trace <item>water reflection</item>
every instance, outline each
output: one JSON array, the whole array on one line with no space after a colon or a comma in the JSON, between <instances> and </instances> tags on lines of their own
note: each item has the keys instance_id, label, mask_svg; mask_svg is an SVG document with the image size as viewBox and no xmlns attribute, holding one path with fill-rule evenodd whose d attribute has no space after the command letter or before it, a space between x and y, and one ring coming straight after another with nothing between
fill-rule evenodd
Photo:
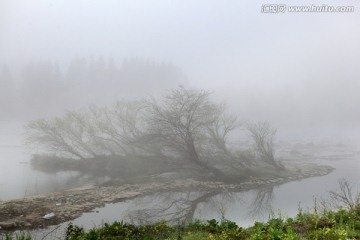
<instances>
[{"instance_id":1,"label":"water reflection","mask_svg":"<svg viewBox=\"0 0 360 240\"><path fill-rule=\"evenodd\" d=\"M166 192L152 195L145 198L135 200L137 206L144 206L140 208L130 211L124 219L135 224L150 224L156 222L163 219L170 223L176 224L190 221L194 218L194 214L197 207L200 203L208 202L212 197L218 194L218 192Z\"/></svg>"},{"instance_id":2,"label":"water reflection","mask_svg":"<svg viewBox=\"0 0 360 240\"><path fill-rule=\"evenodd\" d=\"M360 160L358 156L355 157L336 161L324 161L337 169L326 176L309 178L298 181L289 182L282 185L269 185L262 188L245 191L235 191L220 189L214 192L196 191L162 192L140 197L115 204L108 204L104 207L95 209L89 213L85 213L80 217L72 221L75 225L82 226L86 229L90 229L101 225L106 222L120 221L122 220L137 223L148 223L154 221L169 220L174 217L172 223L177 224L182 221L186 221L190 218L204 220L225 218L235 222L240 226L247 227L254 224L254 221L267 221L272 214L277 214L277 209L281 209L282 216L286 216L293 217L298 213L299 205L303 210L310 209L314 206L314 197L322 197L326 198L329 190L333 190L337 183L338 179L345 176L353 183L357 186L360 186L358 175L360 167ZM51 231L50 237L43 239L52 239L61 235L62 237L68 222L44 230L31 232L40 239Z\"/></svg>"},{"instance_id":3,"label":"water reflection","mask_svg":"<svg viewBox=\"0 0 360 240\"><path fill-rule=\"evenodd\" d=\"M91 175L81 173L77 171L63 171L50 173L41 171L34 170L31 166L29 153L21 146L20 134L15 136L11 135L1 135L0 142L0 200L5 200L16 199L34 195L65 190L71 188L87 185L101 184L109 179L106 177L95 177Z\"/></svg>"},{"instance_id":4,"label":"water reflection","mask_svg":"<svg viewBox=\"0 0 360 240\"><path fill-rule=\"evenodd\" d=\"M5 200L16 199L45 193L61 191L72 188L103 183L109 179L105 177L95 177L75 171L64 171L53 173L47 173L33 170L28 162L28 158L17 148L12 148L0 146L0 156L7 156L0 158L0 200Z\"/></svg>"},{"instance_id":5,"label":"water reflection","mask_svg":"<svg viewBox=\"0 0 360 240\"><path fill-rule=\"evenodd\" d=\"M197 219L203 220L213 218L219 219L226 218L229 211L234 204L240 204L246 207L240 207L242 214L238 215L243 217L242 221L257 218L270 208L273 198L273 192L274 186L268 186L260 189L247 191L243 192L235 191L234 192L223 189L216 191L196 191L162 192L140 197L127 201L114 204L108 204L103 208L96 208L93 212L84 214L73 222L78 225L90 228L105 222L110 222L123 220L135 224L149 224L165 220L171 224L180 224Z\"/></svg>"},{"instance_id":6,"label":"water reflection","mask_svg":"<svg viewBox=\"0 0 360 240\"><path fill-rule=\"evenodd\" d=\"M256 193L253 201L250 207L249 211L249 215L253 218L255 219L259 217L263 217L267 215L272 209L272 203L274 199L274 186L264 186L256 190Z\"/></svg>"}]
</instances>

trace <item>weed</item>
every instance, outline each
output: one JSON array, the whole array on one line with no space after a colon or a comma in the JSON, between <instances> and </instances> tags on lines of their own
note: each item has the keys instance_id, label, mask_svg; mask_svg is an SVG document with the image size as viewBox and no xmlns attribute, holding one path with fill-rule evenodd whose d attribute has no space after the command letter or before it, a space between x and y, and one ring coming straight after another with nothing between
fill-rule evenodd
<instances>
[{"instance_id":1,"label":"weed","mask_svg":"<svg viewBox=\"0 0 360 240\"><path fill-rule=\"evenodd\" d=\"M171 240L203 240L207 239L216 240L230 240L241 239L260 240L264 239L281 240L316 239L320 240L324 239L360 239L360 212L359 208L320 211L315 207L310 210L304 211L299 207L299 211L296 217L284 219L281 213L265 222L256 222L252 227L246 228L239 227L236 223L225 219L218 220L212 219L205 222L198 220L184 224L179 222L177 226L168 225L165 221L150 225L135 225L123 222L115 222L111 224L106 223L102 226L86 231L82 228L69 223L66 232L66 240L118 239L137 240L143 239L148 240L162 239ZM0 236L0 240L30 240L30 236L22 235L15 236L9 235Z\"/></svg>"}]
</instances>

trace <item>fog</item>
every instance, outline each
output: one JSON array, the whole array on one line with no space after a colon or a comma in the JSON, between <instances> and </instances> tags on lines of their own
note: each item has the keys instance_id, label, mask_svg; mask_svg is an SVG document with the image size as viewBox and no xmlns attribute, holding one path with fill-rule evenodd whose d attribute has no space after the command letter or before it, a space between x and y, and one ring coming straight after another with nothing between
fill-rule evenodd
<instances>
[{"instance_id":1,"label":"fog","mask_svg":"<svg viewBox=\"0 0 360 240\"><path fill-rule=\"evenodd\" d=\"M347 175L352 182L358 184L360 128L360 24L360 1L311 1L287 0L285 12L267 14L264 7L276 3L262 1L216 0L103 0L0 0L0 201L91 185L102 184L110 179L119 184L157 181L162 184L169 180L215 179L245 182L227 203L229 208L243 209L240 198L253 202L263 198L265 202L278 201L274 196L298 191L298 185L315 187L297 200L312 204L314 194L326 194L325 186L335 186L338 179ZM222 186L211 186L207 188L209 195L194 188L189 199L181 199L191 211L190 219L203 209L208 217L213 215L208 200L222 199ZM289 6L351 6L354 12L290 12ZM160 203L187 196L179 186L178 193L165 196L144 197L144 202ZM274 205L289 206L290 212L296 212L298 202L285 197ZM251 180L267 176L274 181L264 183L265 187L251 185ZM95 201L116 202L115 198L101 196ZM297 169L296 161L305 162L302 169ZM297 183L293 180L322 176ZM240 190L248 189L245 198ZM23 144L30 139L34 145ZM265 203L255 207L265 207Z\"/></svg>"},{"instance_id":2,"label":"fog","mask_svg":"<svg viewBox=\"0 0 360 240\"><path fill-rule=\"evenodd\" d=\"M241 119L268 121L286 134L304 132L331 135L327 130L343 135L354 134L353 128L357 128L360 119L358 90L360 86L358 65L360 54L358 43L360 39L358 1L347 1L346 5L355 6L355 11L351 13L289 13L268 14L260 12L263 2L243 1L103 1L15 1L0 2L0 64L9 67L13 85L22 88L22 93L15 88L16 98L33 93L27 90L34 87L24 75L24 68L31 63L53 63L61 74L66 75L69 66L74 59L113 61L119 68L126 59L138 59L143 62L149 61L159 65L170 64L181 72L181 76L168 75L157 81L158 75L140 78L134 88L130 77L122 83L126 91L106 93L107 88L101 86L114 84L109 77L104 77L96 84L85 83L86 89L93 97L89 97L82 93L75 99L68 100L66 94L60 97L55 104L51 105L52 91L42 87L40 94L49 94L49 109L44 108L31 118L38 117L47 112L56 113L75 106L80 107L86 103L108 103L115 99L128 98L130 94L135 96L153 93L148 87L158 90L184 84L213 91L215 96L228 103ZM33 105L21 108L21 104L15 105L16 112L35 112L38 104L35 100ZM320 1L317 5L345 5L342 1ZM313 1L290 1L288 5L312 5ZM1 107L6 110L11 100L1 97ZM3 87L7 74L3 69L1 95L7 94ZM44 81L55 81L44 74ZM1 119L9 114L3 109Z\"/></svg>"}]
</instances>

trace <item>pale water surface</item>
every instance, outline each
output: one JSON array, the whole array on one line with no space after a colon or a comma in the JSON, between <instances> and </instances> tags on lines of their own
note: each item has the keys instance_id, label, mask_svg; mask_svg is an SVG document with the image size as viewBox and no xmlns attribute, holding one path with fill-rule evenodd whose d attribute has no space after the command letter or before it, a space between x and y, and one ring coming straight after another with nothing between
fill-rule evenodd
<instances>
[{"instance_id":1,"label":"pale water surface","mask_svg":"<svg viewBox=\"0 0 360 240\"><path fill-rule=\"evenodd\" d=\"M13 123L0 124L0 200L7 200L20 198L28 196L51 192L60 191L66 189L92 184L103 181L103 179L94 179L75 171L60 172L51 174L33 170L30 165L31 154L36 153L36 149L30 149L24 146L22 123L18 122Z\"/></svg>"},{"instance_id":2,"label":"pale water surface","mask_svg":"<svg viewBox=\"0 0 360 240\"><path fill-rule=\"evenodd\" d=\"M138 223L147 219L160 220L181 214L183 209L189 209L189 206L195 206L194 218L207 219L224 217L237 223L242 226L248 226L257 221L265 221L273 214L280 214L284 216L294 216L298 211L299 207L306 210L312 208L316 199L328 198L328 191L336 188L339 179L345 178L355 185L355 190L360 189L360 180L359 176L360 168L360 161L359 148L356 144L349 153L335 149L319 151L312 157L303 160L332 166L336 169L326 176L310 178L281 185L241 192L227 192L211 195L204 201L196 201L206 193L193 192L160 193L141 197L115 204L108 204L104 207L96 209L90 213L85 213L80 217L72 222L87 229L108 222L123 220ZM33 170L29 163L31 156L30 152L34 153L34 149L26 149L23 145L21 123L12 123L10 124L0 124L0 200L5 200L19 198L26 196L49 192L58 191L74 187L95 184L95 180L76 172L61 172L54 174L49 174ZM48 233L47 238L51 239L55 236L62 235L68 223L55 226L31 233L41 238ZM180 202L176 204L172 204L176 201Z\"/></svg>"}]
</instances>

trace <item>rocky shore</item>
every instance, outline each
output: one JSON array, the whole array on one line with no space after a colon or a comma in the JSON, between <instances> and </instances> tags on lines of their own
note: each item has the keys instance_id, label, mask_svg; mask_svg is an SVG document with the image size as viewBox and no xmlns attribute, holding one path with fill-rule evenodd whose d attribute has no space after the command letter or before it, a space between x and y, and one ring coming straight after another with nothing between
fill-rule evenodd
<instances>
[{"instance_id":1,"label":"rocky shore","mask_svg":"<svg viewBox=\"0 0 360 240\"><path fill-rule=\"evenodd\" d=\"M287 165L287 168L294 173L290 177L266 179L251 179L244 182L233 184L228 184L223 182L207 181L198 181L193 179L179 180L173 180L170 178L157 179L153 182L137 184L127 184L112 186L92 186L67 190L67 191L51 193L42 195L7 201L0 201L0 233L8 231L30 229L36 229L58 224L78 218L82 213L90 211L97 207L103 206L107 203L111 203L118 202L137 197L143 195L163 191L187 190L202 191L217 191L221 190L236 191L242 191L256 188L267 185L277 185L306 178L326 175L334 169L328 166L321 166L313 164L309 164L295 165Z\"/></svg>"}]
</instances>

